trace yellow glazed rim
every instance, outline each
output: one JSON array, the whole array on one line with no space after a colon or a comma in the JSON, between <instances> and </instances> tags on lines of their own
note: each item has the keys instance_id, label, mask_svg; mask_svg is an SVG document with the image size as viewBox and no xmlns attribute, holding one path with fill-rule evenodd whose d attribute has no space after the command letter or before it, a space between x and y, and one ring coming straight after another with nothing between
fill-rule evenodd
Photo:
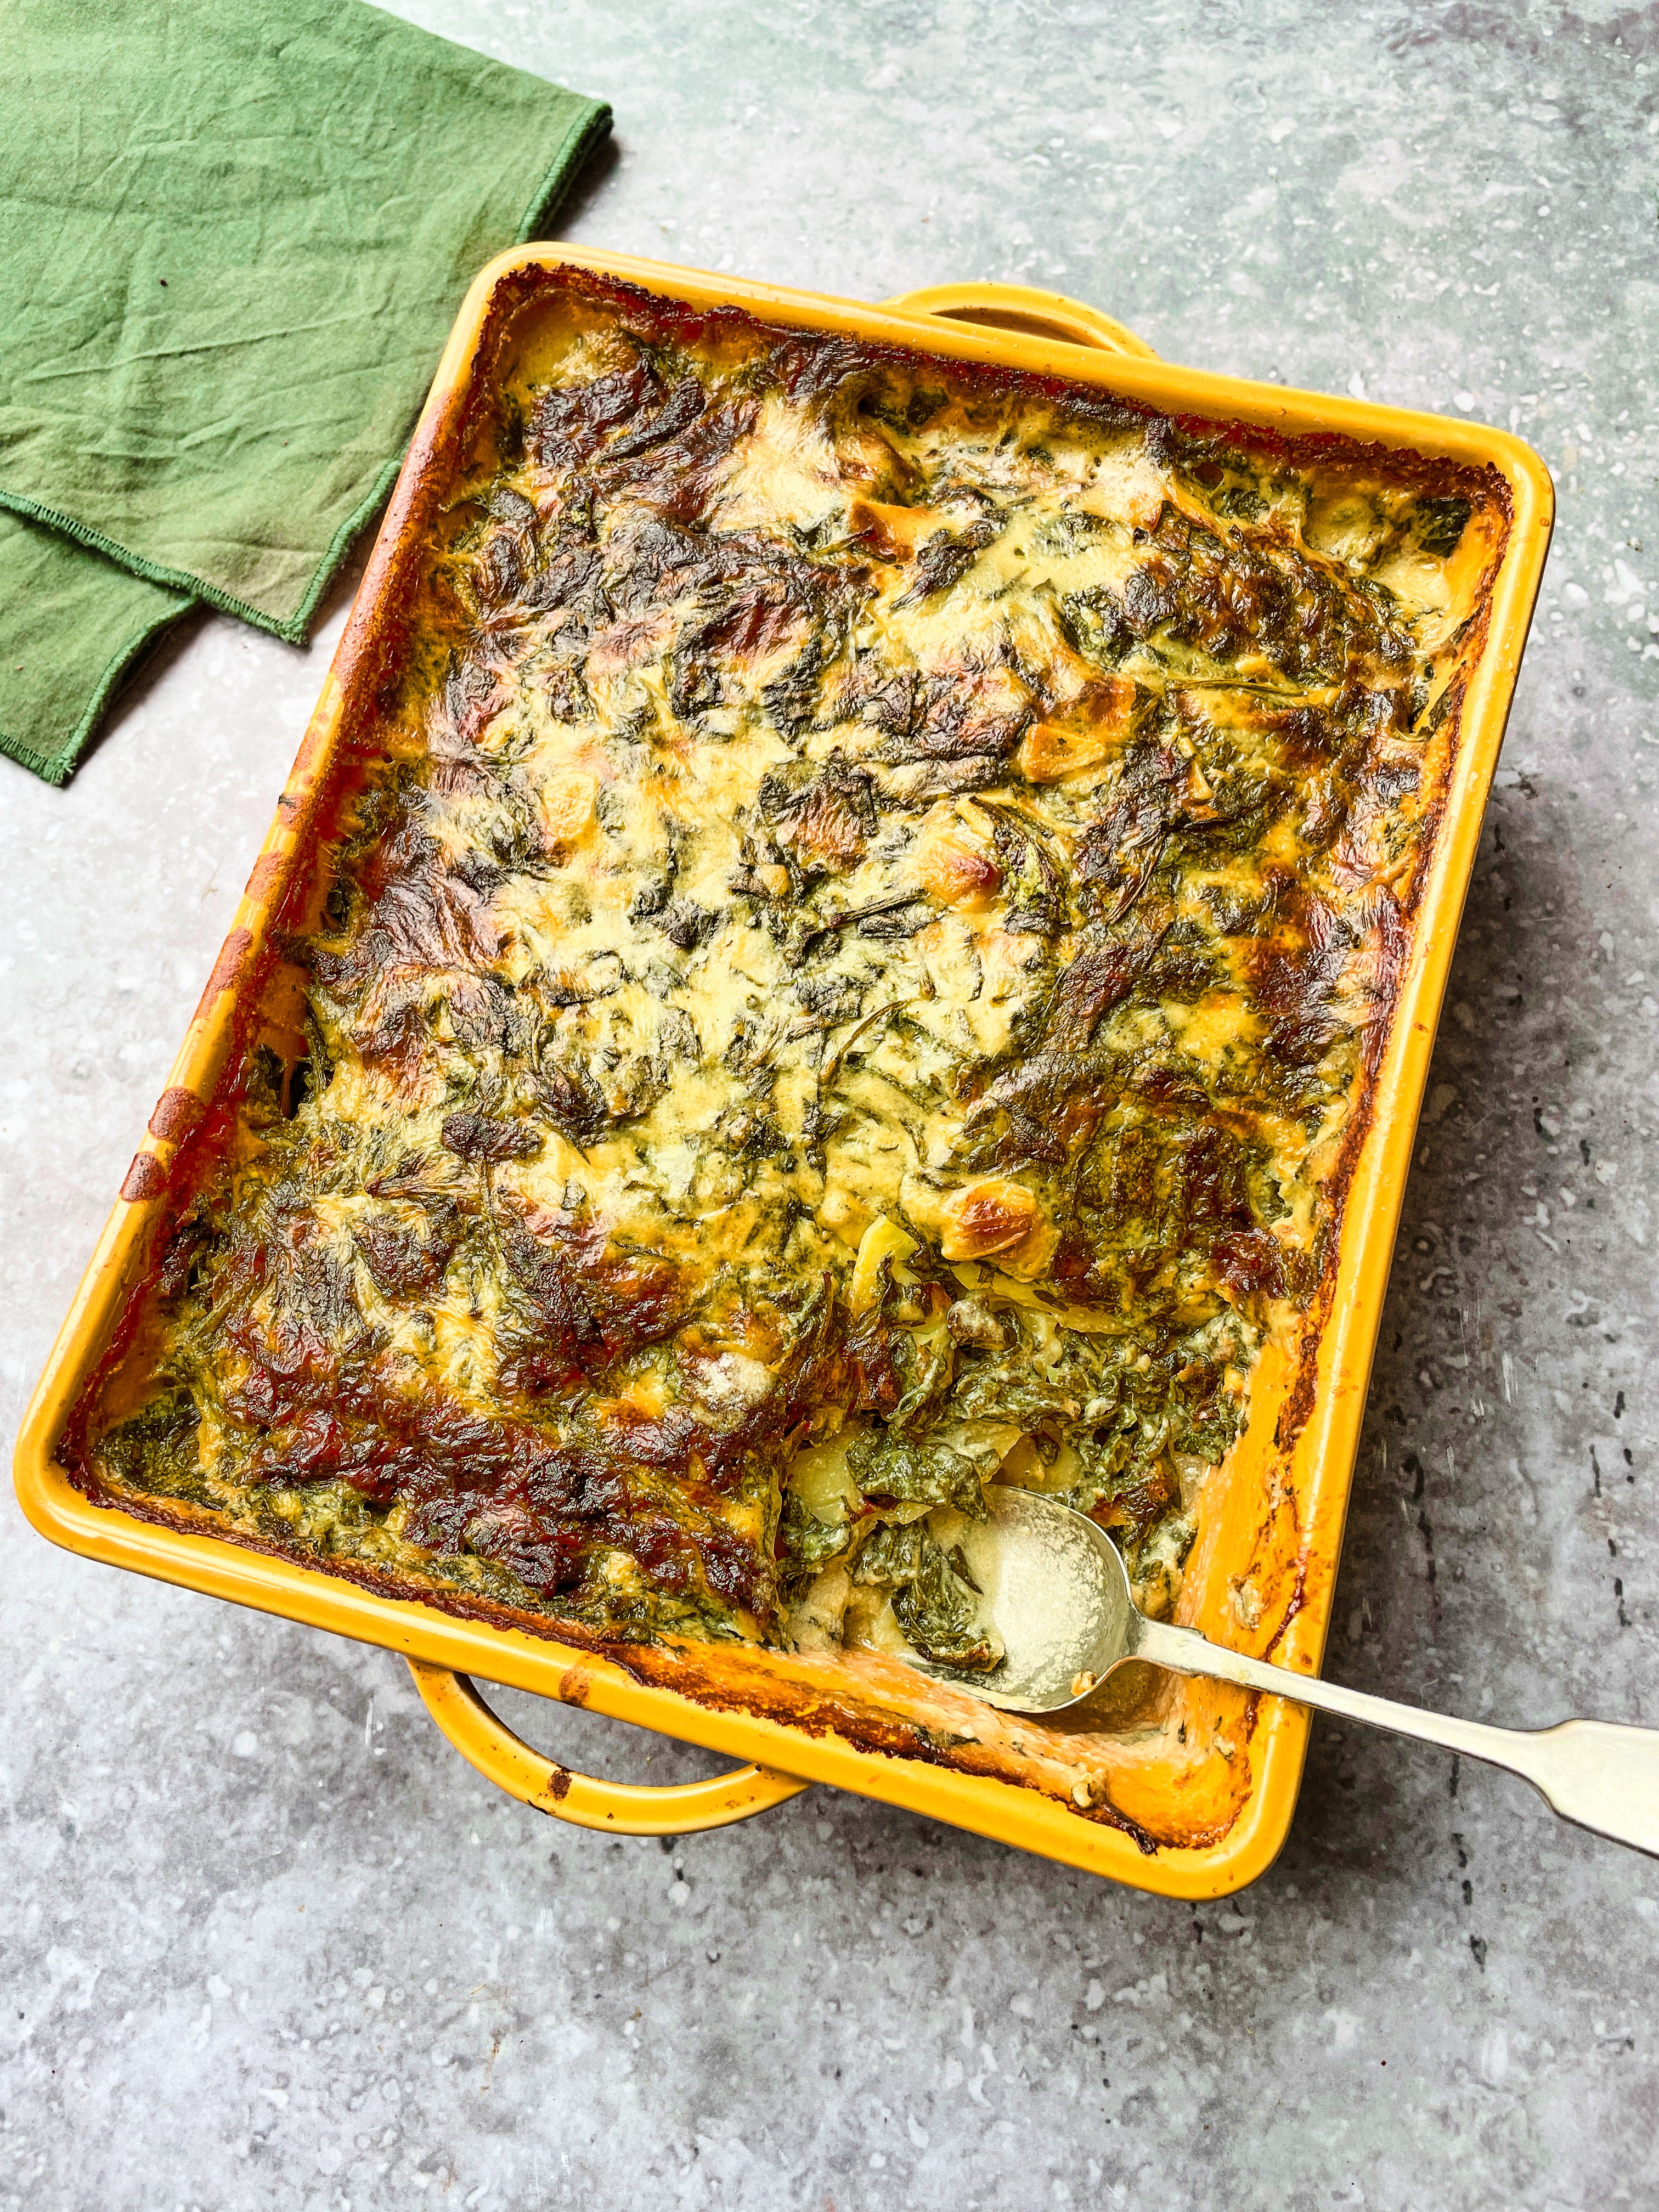
<instances>
[{"instance_id":1,"label":"yellow glazed rim","mask_svg":"<svg viewBox=\"0 0 1659 2212\"><path fill-rule=\"evenodd\" d=\"M1218 1844L1143 1850L1130 1836L1030 1789L864 1749L837 1736L710 1705L633 1678L607 1658L371 1592L302 1565L89 1503L53 1456L72 1408L144 1263L167 1167L183 1134L159 1110L77 1291L26 1414L15 1456L19 1501L39 1532L79 1554L404 1653L437 1723L481 1771L538 1810L612 1832L678 1832L747 1817L814 1781L836 1785L1147 1890L1194 1900L1237 1892L1265 1870L1283 1844L1294 1808L1310 1726L1305 1708L1263 1698L1244 1751L1250 1785L1239 1816ZM420 459L438 425L463 404L495 287L521 271L569 264L644 286L702 309L736 305L769 320L1102 385L1165 411L1254 424L1288 435L1327 432L1500 471L1512 501L1512 526L1492 593L1486 647L1466 693L1460 742L1365 1139L1346 1199L1330 1316L1321 1340L1316 1398L1297 1453L1310 1470L1303 1494L1301 1598L1274 1656L1301 1672L1318 1670L1375 1340L1441 999L1553 517L1553 488L1541 460L1517 438L1484 426L1172 368L1114 319L1055 295L1014 287L941 286L878 307L647 261L543 246L516 247L479 273L452 333L339 648L221 958L169 1077L169 1091L209 1097L229 1049L240 974L263 937L343 715L342 672L352 665L408 514ZM750 1762L714 1782L657 1792L590 1781L534 1754L490 1713L466 1678L476 1677L563 1699Z\"/></svg>"}]
</instances>

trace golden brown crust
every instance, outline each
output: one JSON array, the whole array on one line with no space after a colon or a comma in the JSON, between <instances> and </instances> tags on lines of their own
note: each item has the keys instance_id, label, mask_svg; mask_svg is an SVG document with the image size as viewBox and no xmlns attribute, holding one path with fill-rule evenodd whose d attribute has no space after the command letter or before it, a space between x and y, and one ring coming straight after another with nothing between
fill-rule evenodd
<instances>
[{"instance_id":1,"label":"golden brown crust","mask_svg":"<svg viewBox=\"0 0 1659 2212\"><path fill-rule=\"evenodd\" d=\"M1274 1444L1288 1454L1310 1412L1338 1229L1431 853L1509 505L1497 477L1389 451L1186 419L1054 380L759 325L566 270L503 283L457 427L417 457L353 629L356 672L332 754L316 726L295 775L310 838L295 871L263 860L249 886L280 902L280 928L227 944L202 1003L237 989L240 1035L211 1113L171 1092L150 1125L179 1161L136 1160L124 1196L168 1199L153 1279L106 1366L157 1376L149 1423L112 1431L92 1394L68 1453L88 1492L403 1596L613 1655L641 1680L1030 1786L1164 1841L1120 1747L1061 1731L1011 1733L866 1653L761 1657L749 1640L805 1633L825 1574L991 1469L1023 1429L1042 1449L1026 1469L1117 1528L1149 1594L1168 1602L1264 1345L1289 1357ZM1238 1796L1216 1715L1182 1840L1224 1829ZM807 1504L779 1483L803 1444L842 1455ZM912 1164L890 1172L857 1128L900 1133ZM975 1723L967 1732L903 1718L904 1700ZM1035 1361L1048 1395L1000 1416ZM883 1617L921 1628L903 1582Z\"/></svg>"}]
</instances>

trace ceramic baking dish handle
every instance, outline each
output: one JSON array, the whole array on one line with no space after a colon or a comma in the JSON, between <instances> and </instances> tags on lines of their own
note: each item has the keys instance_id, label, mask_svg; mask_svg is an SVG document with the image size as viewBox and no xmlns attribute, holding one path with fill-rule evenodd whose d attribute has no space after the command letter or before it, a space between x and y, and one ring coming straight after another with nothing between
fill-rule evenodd
<instances>
[{"instance_id":1,"label":"ceramic baking dish handle","mask_svg":"<svg viewBox=\"0 0 1659 2212\"><path fill-rule=\"evenodd\" d=\"M1098 310L1061 295L1033 288L991 283L942 284L915 290L885 301L884 306L1088 347L1156 360L1155 350L1122 324Z\"/></svg>"},{"instance_id":2,"label":"ceramic baking dish handle","mask_svg":"<svg viewBox=\"0 0 1659 2212\"><path fill-rule=\"evenodd\" d=\"M700 1783L656 1787L608 1783L575 1773L534 1750L498 1719L467 1676L411 1659L408 1662L422 1700L441 1731L481 1774L517 1799L553 1817L591 1829L638 1835L679 1835L732 1824L785 1802L810 1786L797 1778L752 1764Z\"/></svg>"}]
</instances>

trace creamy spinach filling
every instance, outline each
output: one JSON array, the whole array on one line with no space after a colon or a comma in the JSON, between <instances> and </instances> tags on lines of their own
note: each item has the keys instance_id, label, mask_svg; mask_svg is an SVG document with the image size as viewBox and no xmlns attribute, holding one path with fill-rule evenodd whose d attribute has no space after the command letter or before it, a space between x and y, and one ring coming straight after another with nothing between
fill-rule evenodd
<instances>
[{"instance_id":1,"label":"creamy spinach filling","mask_svg":"<svg viewBox=\"0 0 1659 2212\"><path fill-rule=\"evenodd\" d=\"M1491 491L1334 446L1302 456L1081 392L672 308L590 283L550 321L481 472L453 485L433 535L399 689L356 766L311 923L287 949L304 1024L271 1023L208 1129L155 1285L149 1401L93 1445L106 1486L191 1502L282 1549L617 1635L902 1644L969 1668L995 1663L950 1516L980 1514L991 1478L1062 1495L1113 1529L1152 1609L1172 1605L1206 1480L1238 1435L1262 1343L1293 1331L1327 1265L1344 1157L1390 1018L1411 890L1448 759L1470 621L1502 531Z\"/></svg>"}]
</instances>

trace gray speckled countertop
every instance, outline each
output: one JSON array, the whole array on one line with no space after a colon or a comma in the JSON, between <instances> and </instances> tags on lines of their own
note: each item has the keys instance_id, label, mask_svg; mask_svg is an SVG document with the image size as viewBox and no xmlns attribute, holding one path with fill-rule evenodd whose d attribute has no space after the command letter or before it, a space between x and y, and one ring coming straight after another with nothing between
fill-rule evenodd
<instances>
[{"instance_id":1,"label":"gray speckled countertop","mask_svg":"<svg viewBox=\"0 0 1659 2212\"><path fill-rule=\"evenodd\" d=\"M875 1805L819 1790L746 1826L663 1847L565 1830L488 1791L433 1731L397 1659L82 1563L41 1545L5 1498L0 2204L45 2208L690 2206L1422 2208L1657 2205L1659 1865L1558 1825L1522 1785L1396 1741L1317 1724L1296 1827L1275 1869L1236 1901L1200 1909L1160 1903ZM1653 353L1659 295L1659 11L1415 0L849 0L403 3L423 23L615 101L619 135L568 222L580 240L867 297L959 276L1025 279L1107 307L1173 359L1510 424L1543 452L1560 487L1559 527L1469 901L1391 1285L1327 1666L1340 1680L1524 1723L1577 1712L1659 1723L1659 1468L1654 1449L1656 1128L1659 1124L1659 554ZM1 763L0 1394L13 1429L222 936L340 623L305 654L214 621L154 666L107 740L64 793ZM503 1700L537 1741L623 1778L669 1779L719 1763L592 1718Z\"/></svg>"}]
</instances>

